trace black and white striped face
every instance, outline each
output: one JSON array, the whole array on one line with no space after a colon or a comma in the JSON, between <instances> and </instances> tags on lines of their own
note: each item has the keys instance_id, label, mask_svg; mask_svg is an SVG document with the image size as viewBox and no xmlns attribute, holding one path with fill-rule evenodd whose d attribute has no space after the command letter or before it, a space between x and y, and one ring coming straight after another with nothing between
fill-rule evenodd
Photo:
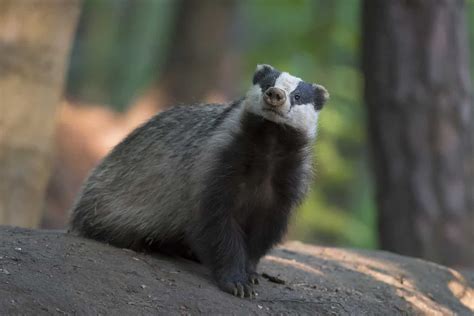
<instances>
[{"instance_id":1,"label":"black and white striped face","mask_svg":"<svg viewBox=\"0 0 474 316\"><path fill-rule=\"evenodd\" d=\"M258 65L253 78L253 85L248 92L246 96L246 110L252 113L262 116L271 121L288 125L305 132L311 137L315 137L317 126L318 114L327 100L329 95L326 89L320 85L308 83L285 72L281 72L269 65Z\"/></svg>"}]
</instances>

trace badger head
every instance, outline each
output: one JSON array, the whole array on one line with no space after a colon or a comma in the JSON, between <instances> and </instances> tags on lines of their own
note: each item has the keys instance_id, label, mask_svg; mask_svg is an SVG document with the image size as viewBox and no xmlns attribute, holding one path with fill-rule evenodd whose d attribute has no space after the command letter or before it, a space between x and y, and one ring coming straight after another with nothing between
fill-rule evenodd
<instances>
[{"instance_id":1,"label":"badger head","mask_svg":"<svg viewBox=\"0 0 474 316\"><path fill-rule=\"evenodd\" d=\"M279 124L285 124L295 128L304 132L310 137L314 137L316 134L318 114L327 100L329 95L326 89L320 85L308 83L285 72L281 72L269 65L258 65L253 77L253 85L247 93L245 105L247 111Z\"/></svg>"}]
</instances>

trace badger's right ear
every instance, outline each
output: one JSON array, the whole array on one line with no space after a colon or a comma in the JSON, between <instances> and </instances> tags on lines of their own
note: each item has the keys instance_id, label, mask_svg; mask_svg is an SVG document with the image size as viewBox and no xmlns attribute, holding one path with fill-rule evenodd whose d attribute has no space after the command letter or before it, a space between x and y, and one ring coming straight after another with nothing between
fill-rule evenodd
<instances>
[{"instance_id":1,"label":"badger's right ear","mask_svg":"<svg viewBox=\"0 0 474 316\"><path fill-rule=\"evenodd\" d=\"M252 82L253 82L254 86L256 84L262 79L269 73L274 69L271 65L265 64L258 64L255 71Z\"/></svg>"}]
</instances>

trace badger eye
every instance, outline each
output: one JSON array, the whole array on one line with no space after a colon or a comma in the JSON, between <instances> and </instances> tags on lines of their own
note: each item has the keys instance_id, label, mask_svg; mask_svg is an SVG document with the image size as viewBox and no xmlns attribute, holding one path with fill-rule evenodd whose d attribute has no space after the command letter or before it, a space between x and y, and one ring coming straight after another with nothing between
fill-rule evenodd
<instances>
[{"instance_id":1,"label":"badger eye","mask_svg":"<svg viewBox=\"0 0 474 316\"><path fill-rule=\"evenodd\" d=\"M295 96L294 94L294 98L296 101L300 100L300 95L296 94Z\"/></svg>"}]
</instances>

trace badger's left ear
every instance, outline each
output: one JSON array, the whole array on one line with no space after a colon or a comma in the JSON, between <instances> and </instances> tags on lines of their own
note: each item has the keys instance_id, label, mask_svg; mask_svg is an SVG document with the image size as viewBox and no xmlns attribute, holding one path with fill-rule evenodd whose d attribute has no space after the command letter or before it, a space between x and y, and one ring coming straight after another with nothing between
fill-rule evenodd
<instances>
[{"instance_id":1,"label":"badger's left ear","mask_svg":"<svg viewBox=\"0 0 474 316\"><path fill-rule=\"evenodd\" d=\"M271 65L265 64L258 64L255 71L252 82L255 85L269 73L274 69Z\"/></svg>"},{"instance_id":2,"label":"badger's left ear","mask_svg":"<svg viewBox=\"0 0 474 316\"><path fill-rule=\"evenodd\" d=\"M316 110L320 110L329 98L329 94L327 90L322 86L317 84L313 84L314 92L315 90L314 97L314 102Z\"/></svg>"}]
</instances>

